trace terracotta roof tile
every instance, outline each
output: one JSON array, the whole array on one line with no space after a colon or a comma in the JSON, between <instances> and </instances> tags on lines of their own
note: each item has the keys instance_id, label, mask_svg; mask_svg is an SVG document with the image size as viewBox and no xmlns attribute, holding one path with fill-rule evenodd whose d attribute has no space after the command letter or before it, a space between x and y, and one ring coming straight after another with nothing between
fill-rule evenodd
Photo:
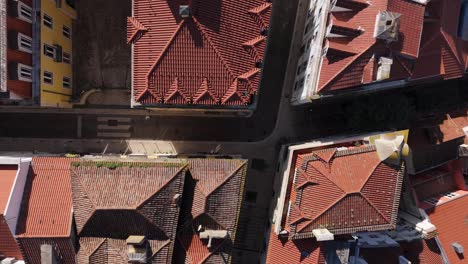
<instances>
[{"instance_id":1,"label":"terracotta roof tile","mask_svg":"<svg viewBox=\"0 0 468 264\"><path fill-rule=\"evenodd\" d=\"M424 10L424 6L411 1L397 0L383 0L379 1L374 1L370 4L362 5L358 8L353 8L349 5L349 1L341 1L337 2L338 7L343 5L354 10L351 12L334 12L332 16L335 24L342 25L349 25L353 28L356 26L361 29L361 34L345 41L338 47L342 51L346 51L347 56L334 56L331 54L324 57L320 71L318 89L319 93L355 87L365 83L370 83L369 78L363 78L365 67L373 56L389 56L392 52L393 56L398 56L399 53L408 56L416 57L418 53L423 22ZM401 14L400 21L400 35L398 40L387 47L383 41L377 40L373 35L377 14L381 11L387 11ZM392 76L392 78L406 78L410 76L401 71L397 76ZM337 45L331 45L333 51Z\"/></svg>"},{"instance_id":2,"label":"terracotta roof tile","mask_svg":"<svg viewBox=\"0 0 468 264\"><path fill-rule=\"evenodd\" d=\"M16 241L14 237L14 234L12 234L4 217L1 213L0 215L0 255L2 255L8 257L13 257L17 259L23 259L19 246Z\"/></svg>"},{"instance_id":3,"label":"terracotta roof tile","mask_svg":"<svg viewBox=\"0 0 468 264\"><path fill-rule=\"evenodd\" d=\"M70 235L72 214L72 198L70 182L70 163L76 159L56 157L34 157L32 160L32 169L25 187L25 191L23 197L23 205L21 210L17 233L21 237L67 237Z\"/></svg>"},{"instance_id":4,"label":"terracotta roof tile","mask_svg":"<svg viewBox=\"0 0 468 264\"><path fill-rule=\"evenodd\" d=\"M14 182L15 182L16 174L18 169L18 165L0 165L0 186L3 186L0 190L0 214L3 214L6 208Z\"/></svg>"},{"instance_id":5,"label":"terracotta roof tile","mask_svg":"<svg viewBox=\"0 0 468 264\"><path fill-rule=\"evenodd\" d=\"M256 69L256 63L263 58L266 39L260 35L260 31L268 27L271 13L271 4L263 0L248 0L232 1L222 0L215 4L202 1L191 1L189 5L191 16L183 19L179 14L179 6L188 4L186 0L178 0L169 2L162 0L152 0L148 2L133 2L134 17L130 26L128 36L130 40L136 33L135 28L147 27L158 30L149 30L134 44L133 53L134 96L137 102L146 105L151 105L164 103L171 104L186 104L209 105L217 104L232 105L244 105L250 103L250 96L258 90L258 81L242 83L249 95L245 97L240 95L226 97L232 87L233 83L245 73ZM177 92L177 97L171 97L170 86L177 77L180 89L184 90L183 95ZM202 85L209 93L199 92ZM203 100L199 94L203 94Z\"/></svg>"},{"instance_id":6,"label":"terracotta roof tile","mask_svg":"<svg viewBox=\"0 0 468 264\"><path fill-rule=\"evenodd\" d=\"M353 233L358 231L387 229L396 224L396 218L401 186L403 167L397 168L386 164L380 161L373 146L360 146L337 151L336 148L314 151L304 154L297 154L295 167L297 172L293 185L289 185L290 193L286 203L292 202L284 228L290 232L290 237L300 239L312 236L311 231L316 228L325 227L335 234Z\"/></svg>"},{"instance_id":7,"label":"terracotta roof tile","mask_svg":"<svg viewBox=\"0 0 468 264\"><path fill-rule=\"evenodd\" d=\"M184 202L184 215L179 223L179 228L178 239L186 255L186 263L219 263L218 258L222 255L224 259L230 259L231 250L235 240L238 220L243 193L243 188L247 170L247 161L235 159L189 159L189 168L191 176L190 185L186 186ZM229 234L229 239L217 239L213 240L213 249L207 249L207 241L199 239L198 228L200 226L207 230L226 230Z\"/></svg>"},{"instance_id":8,"label":"terracotta roof tile","mask_svg":"<svg viewBox=\"0 0 468 264\"><path fill-rule=\"evenodd\" d=\"M458 17L460 13L461 1L456 1L449 3L445 1L432 1L427 4L427 13L431 15L432 21L428 22L424 24L422 36L420 57L416 61L414 73L411 79L419 79L437 76L446 79L457 78L463 76L468 60L468 46L466 42L456 37L458 25Z\"/></svg>"},{"instance_id":9,"label":"terracotta roof tile","mask_svg":"<svg viewBox=\"0 0 468 264\"><path fill-rule=\"evenodd\" d=\"M117 239L93 237L83 237L79 239L80 247L77 256L78 263L99 263L113 263L120 264L128 263L126 239ZM171 263L171 259L167 259L167 249L169 242L165 241L149 240L147 241L151 254L148 258L148 263L156 264L161 263Z\"/></svg>"},{"instance_id":10,"label":"terracotta roof tile","mask_svg":"<svg viewBox=\"0 0 468 264\"><path fill-rule=\"evenodd\" d=\"M312 264L325 263L324 260L323 253L317 241L314 239L289 240L286 238L280 238L273 232L271 232L268 244L268 247L266 263L276 264L291 263Z\"/></svg>"},{"instance_id":11,"label":"terracotta roof tile","mask_svg":"<svg viewBox=\"0 0 468 264\"><path fill-rule=\"evenodd\" d=\"M72 166L72 183L75 218L78 234L84 236L97 236L124 239L130 235L140 234L145 235L150 239L160 239L165 240L175 235L174 226L178 218L178 207L164 205L174 203L173 199L174 195L182 193L183 183L185 172L185 163L137 162L120 162L121 166L110 168L103 166L98 162L85 161Z\"/></svg>"},{"instance_id":12,"label":"terracotta roof tile","mask_svg":"<svg viewBox=\"0 0 468 264\"><path fill-rule=\"evenodd\" d=\"M67 237L33 237L19 237L18 240L21 246L22 251L24 255L24 259L26 263L32 263L37 264L41 263L41 252L40 247L44 244L53 245L60 263L76 263L75 256L75 242L71 238Z\"/></svg>"},{"instance_id":13,"label":"terracotta roof tile","mask_svg":"<svg viewBox=\"0 0 468 264\"><path fill-rule=\"evenodd\" d=\"M452 243L457 242L465 248L468 248L468 225L467 223L468 219L468 193L458 198L456 198L451 201L435 207L432 209L427 211L430 221L436 226L438 233L438 238L439 238L445 253L451 263L468 263L468 259L457 254L452 247Z\"/></svg>"}]
</instances>

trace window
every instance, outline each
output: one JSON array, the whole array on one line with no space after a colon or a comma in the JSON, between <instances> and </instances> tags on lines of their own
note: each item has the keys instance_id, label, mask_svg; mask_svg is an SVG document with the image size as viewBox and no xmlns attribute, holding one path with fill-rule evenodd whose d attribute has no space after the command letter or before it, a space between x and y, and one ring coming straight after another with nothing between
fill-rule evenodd
<instances>
[{"instance_id":1,"label":"window","mask_svg":"<svg viewBox=\"0 0 468 264\"><path fill-rule=\"evenodd\" d=\"M66 27L68 26L63 26L63 36L65 36L65 37L70 39L71 37L71 32L70 28Z\"/></svg>"},{"instance_id":2,"label":"window","mask_svg":"<svg viewBox=\"0 0 468 264\"><path fill-rule=\"evenodd\" d=\"M18 63L18 80L29 82L32 82L32 67L22 64Z\"/></svg>"},{"instance_id":3,"label":"window","mask_svg":"<svg viewBox=\"0 0 468 264\"><path fill-rule=\"evenodd\" d=\"M45 55L51 58L55 58L55 49L54 47L47 44L44 44L44 55Z\"/></svg>"},{"instance_id":4,"label":"window","mask_svg":"<svg viewBox=\"0 0 468 264\"><path fill-rule=\"evenodd\" d=\"M71 62L71 58L70 54L64 52L63 55L63 62L67 64L70 64Z\"/></svg>"},{"instance_id":5,"label":"window","mask_svg":"<svg viewBox=\"0 0 468 264\"><path fill-rule=\"evenodd\" d=\"M53 21L52 17L51 17L46 14L44 14L43 19L43 23L45 26L50 28L53 29Z\"/></svg>"},{"instance_id":6,"label":"window","mask_svg":"<svg viewBox=\"0 0 468 264\"><path fill-rule=\"evenodd\" d=\"M53 84L53 73L46 71L44 71L44 75L43 79L44 83L49 84Z\"/></svg>"},{"instance_id":7,"label":"window","mask_svg":"<svg viewBox=\"0 0 468 264\"><path fill-rule=\"evenodd\" d=\"M63 88L71 88L71 81L69 77L63 77Z\"/></svg>"},{"instance_id":8,"label":"window","mask_svg":"<svg viewBox=\"0 0 468 264\"><path fill-rule=\"evenodd\" d=\"M32 23L32 8L29 6L25 4L20 1L18 1L18 18L22 20L27 22Z\"/></svg>"},{"instance_id":9,"label":"window","mask_svg":"<svg viewBox=\"0 0 468 264\"><path fill-rule=\"evenodd\" d=\"M32 38L21 33L18 33L18 50L25 52L32 53Z\"/></svg>"}]
</instances>

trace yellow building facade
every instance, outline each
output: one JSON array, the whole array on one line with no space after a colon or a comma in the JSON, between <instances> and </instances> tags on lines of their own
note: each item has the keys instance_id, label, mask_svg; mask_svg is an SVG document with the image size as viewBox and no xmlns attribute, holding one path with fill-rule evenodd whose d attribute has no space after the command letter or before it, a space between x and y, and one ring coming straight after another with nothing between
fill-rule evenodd
<instances>
[{"instance_id":1,"label":"yellow building facade","mask_svg":"<svg viewBox=\"0 0 468 264\"><path fill-rule=\"evenodd\" d=\"M72 24L77 15L74 5L74 1L68 0L41 0L40 50L41 48L40 65L40 105L50 107L72 107L71 99L72 95L73 74L72 63Z\"/></svg>"}]
</instances>

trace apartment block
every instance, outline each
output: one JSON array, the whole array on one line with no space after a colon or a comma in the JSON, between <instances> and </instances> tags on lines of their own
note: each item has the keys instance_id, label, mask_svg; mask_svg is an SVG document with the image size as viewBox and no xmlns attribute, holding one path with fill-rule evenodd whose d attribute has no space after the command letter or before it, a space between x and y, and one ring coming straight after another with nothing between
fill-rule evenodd
<instances>
[{"instance_id":1,"label":"apartment block","mask_svg":"<svg viewBox=\"0 0 468 264\"><path fill-rule=\"evenodd\" d=\"M1 61L0 70L0 101L32 101L33 66L32 58L33 50L33 44L32 33L34 17L33 6L32 0L17 1L7 0L0 1L0 42L0 57Z\"/></svg>"},{"instance_id":2,"label":"apartment block","mask_svg":"<svg viewBox=\"0 0 468 264\"><path fill-rule=\"evenodd\" d=\"M56 107L71 107L72 87L73 82L72 59L72 25L73 21L77 16L75 9L75 0L40 0L40 27L40 40L39 44L40 56L40 77L38 81L40 104L41 106Z\"/></svg>"},{"instance_id":3,"label":"apartment block","mask_svg":"<svg viewBox=\"0 0 468 264\"><path fill-rule=\"evenodd\" d=\"M0 17L2 30L0 34L0 102L4 104L38 105L49 107L71 107L72 85L73 81L72 70L72 21L77 17L74 0L1 0L0 5Z\"/></svg>"},{"instance_id":4,"label":"apartment block","mask_svg":"<svg viewBox=\"0 0 468 264\"><path fill-rule=\"evenodd\" d=\"M297 14L306 16L305 25L299 25L303 30L302 46L299 50L292 51L292 56L300 56L295 70L296 77L292 89L291 104L298 105L309 103L316 99L362 92L402 87L415 82L449 79L462 77L468 71L468 45L466 33L468 29L467 15L468 5L466 1L385 0L372 1L356 0L312 0L303 2L308 5L307 14Z\"/></svg>"}]
</instances>

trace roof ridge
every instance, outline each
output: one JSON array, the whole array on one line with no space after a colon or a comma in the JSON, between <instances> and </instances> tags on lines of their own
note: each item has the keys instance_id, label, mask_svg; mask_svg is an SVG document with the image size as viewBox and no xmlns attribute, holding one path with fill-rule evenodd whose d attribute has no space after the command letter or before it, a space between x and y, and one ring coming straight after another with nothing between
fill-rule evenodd
<instances>
[{"instance_id":1,"label":"roof ridge","mask_svg":"<svg viewBox=\"0 0 468 264\"><path fill-rule=\"evenodd\" d=\"M320 174L324 177L331 183L337 187L337 188L345 194L347 193L343 188L333 181L328 176L323 174L320 170L315 167L316 166L311 165L313 168L314 169ZM306 169L308 165L310 161L308 161L306 165Z\"/></svg>"},{"instance_id":2,"label":"roof ridge","mask_svg":"<svg viewBox=\"0 0 468 264\"><path fill-rule=\"evenodd\" d=\"M378 162L380 163L377 163L370 173L367 177L366 181L363 182L360 187L359 190L362 191L362 190L367 183L371 177L375 172L377 168L381 165L382 162Z\"/></svg>"},{"instance_id":3,"label":"roof ridge","mask_svg":"<svg viewBox=\"0 0 468 264\"><path fill-rule=\"evenodd\" d=\"M358 194L373 208L373 209L378 212L378 213L382 218L387 220L389 223L391 220L392 219L387 219L381 211L377 208L375 206L370 200L359 192L360 193L355 193Z\"/></svg>"},{"instance_id":4,"label":"roof ridge","mask_svg":"<svg viewBox=\"0 0 468 264\"><path fill-rule=\"evenodd\" d=\"M179 82L177 76L172 83L169 90L168 91L169 94L167 94L164 96L164 100L167 101L171 100L172 99L178 94L185 100L187 101L187 96L186 96L184 91L179 86Z\"/></svg>"},{"instance_id":5,"label":"roof ridge","mask_svg":"<svg viewBox=\"0 0 468 264\"><path fill-rule=\"evenodd\" d=\"M150 69L146 75L146 85L148 88L148 79L150 78L150 74L155 70L157 64L162 60L163 56L169 48L177 35L179 34L182 28L186 23L186 20L183 20L178 26L173 35L172 35L167 43L159 55L157 60L151 65Z\"/></svg>"},{"instance_id":6,"label":"roof ridge","mask_svg":"<svg viewBox=\"0 0 468 264\"><path fill-rule=\"evenodd\" d=\"M144 91L136 98L136 101L140 101L144 94L145 95L147 93L148 93L156 99L158 98L155 96L158 96L152 93L154 92L151 92L151 91L147 86Z\"/></svg>"},{"instance_id":7,"label":"roof ridge","mask_svg":"<svg viewBox=\"0 0 468 264\"><path fill-rule=\"evenodd\" d=\"M127 17L127 21L131 23L133 25L134 29L134 31L132 35L128 38L127 43L128 44L132 43L136 38L138 34L138 33L142 32L142 34L144 34L149 30L143 24L134 17Z\"/></svg>"},{"instance_id":8,"label":"roof ridge","mask_svg":"<svg viewBox=\"0 0 468 264\"><path fill-rule=\"evenodd\" d=\"M244 160L238 160L240 164L233 170L228 174L229 176L224 179L214 188L210 192L206 194L206 198L212 194L213 192L219 188L235 175L247 162Z\"/></svg>"},{"instance_id":9,"label":"roof ridge","mask_svg":"<svg viewBox=\"0 0 468 264\"><path fill-rule=\"evenodd\" d=\"M77 173L75 168L71 168L70 172L71 174L73 173L77 179L79 184L81 185L81 187L85 193L85 194L88 198L87 198L91 204L93 208L93 211L90 216L86 220L83 224L80 230L77 232L78 234L82 232L84 228L92 217L92 216L97 209L97 207L93 200L89 198L89 195L88 191L85 187L81 179ZM73 205L73 190L72 192L72 207ZM69 175L71 176L70 178L74 175ZM72 187L72 184L71 185ZM78 227L77 228L78 230Z\"/></svg>"},{"instance_id":10,"label":"roof ridge","mask_svg":"<svg viewBox=\"0 0 468 264\"><path fill-rule=\"evenodd\" d=\"M375 45L377 43L373 42L375 43L370 44L367 48L363 50L361 54L357 55L354 55L355 57L343 67L339 70L326 82L320 87L317 88L317 92L321 91L322 90L338 77L341 73L353 64L356 60L362 56L368 51L369 51L371 47Z\"/></svg>"},{"instance_id":11,"label":"roof ridge","mask_svg":"<svg viewBox=\"0 0 468 264\"><path fill-rule=\"evenodd\" d=\"M394 57L403 68L408 74L410 76L412 75L412 71L410 71L410 69L406 66L407 65L403 63L400 57L401 56L396 56Z\"/></svg>"},{"instance_id":12,"label":"roof ridge","mask_svg":"<svg viewBox=\"0 0 468 264\"><path fill-rule=\"evenodd\" d=\"M426 41L424 45L420 47L420 52L423 51L425 51L427 47L429 47L432 42L438 37L440 37L441 33L439 29L438 33L434 34L430 39Z\"/></svg>"},{"instance_id":13,"label":"roof ridge","mask_svg":"<svg viewBox=\"0 0 468 264\"><path fill-rule=\"evenodd\" d=\"M192 20L201 33L202 36L204 37L211 47L215 52L216 56L218 57L223 65L231 76L231 77L235 78L233 73L226 61L224 59L220 52L218 50L209 36L205 31L205 30L201 25L199 21L194 17L192 17Z\"/></svg>"},{"instance_id":14,"label":"roof ridge","mask_svg":"<svg viewBox=\"0 0 468 264\"><path fill-rule=\"evenodd\" d=\"M103 243L107 241L107 238L101 238L102 240L96 247L96 248L89 253L89 256L95 253L102 245Z\"/></svg>"},{"instance_id":15,"label":"roof ridge","mask_svg":"<svg viewBox=\"0 0 468 264\"><path fill-rule=\"evenodd\" d=\"M247 11L250 13L259 15L267 10L271 5L272 4L268 2L264 2L264 3L260 5L250 9Z\"/></svg>"},{"instance_id":16,"label":"roof ridge","mask_svg":"<svg viewBox=\"0 0 468 264\"><path fill-rule=\"evenodd\" d=\"M167 241L163 243L156 251L152 252L153 253L150 258L152 258L165 247L172 242L171 241L169 238L168 240L165 240Z\"/></svg>"},{"instance_id":17,"label":"roof ridge","mask_svg":"<svg viewBox=\"0 0 468 264\"><path fill-rule=\"evenodd\" d=\"M461 60L458 56L458 55L455 51L453 45L452 47L451 43L448 38L444 31L441 28L441 34L443 37L445 41L447 46L449 47L448 49L449 51L455 58L456 59L458 68L460 69L463 74L465 71L464 67L461 67L463 64Z\"/></svg>"},{"instance_id":18,"label":"roof ridge","mask_svg":"<svg viewBox=\"0 0 468 264\"><path fill-rule=\"evenodd\" d=\"M337 203L343 199L348 195L349 195L348 193L344 192L344 194L338 198L333 202L326 208L324 209L320 212L306 225L299 229L298 229L296 233L299 232L300 232L309 226L319 217L329 210L334 206L338 204Z\"/></svg>"},{"instance_id":19,"label":"roof ridge","mask_svg":"<svg viewBox=\"0 0 468 264\"><path fill-rule=\"evenodd\" d=\"M180 163L185 165L181 166L179 170L175 173L162 185L153 193L147 197L148 198L143 199L141 203L135 206L135 209L138 209L143 206L144 202L145 203L155 195L166 186L180 173L185 169L186 169L188 165L185 163Z\"/></svg>"}]
</instances>

